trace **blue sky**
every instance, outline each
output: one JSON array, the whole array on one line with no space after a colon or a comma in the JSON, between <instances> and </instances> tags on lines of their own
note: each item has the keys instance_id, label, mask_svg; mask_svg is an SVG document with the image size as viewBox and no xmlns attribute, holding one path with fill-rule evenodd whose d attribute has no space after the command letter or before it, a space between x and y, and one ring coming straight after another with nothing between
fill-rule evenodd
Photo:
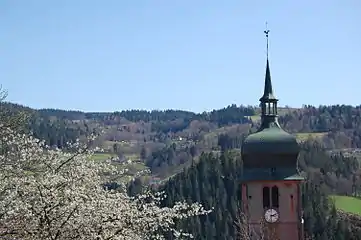
<instances>
[{"instance_id":1,"label":"blue sky","mask_svg":"<svg viewBox=\"0 0 361 240\"><path fill-rule=\"evenodd\" d=\"M7 100L37 108L55 108L91 111L115 111L127 109L182 109L200 112L233 104L257 105L263 90L266 56L265 38L263 32L266 20L270 29L270 63L272 80L276 96L280 99L280 105L301 106L305 104L360 104L361 74L361 0L278 1L202 0L64 0L60 1L38 0L1 0L0 6L0 83L10 93Z\"/></svg>"}]
</instances>

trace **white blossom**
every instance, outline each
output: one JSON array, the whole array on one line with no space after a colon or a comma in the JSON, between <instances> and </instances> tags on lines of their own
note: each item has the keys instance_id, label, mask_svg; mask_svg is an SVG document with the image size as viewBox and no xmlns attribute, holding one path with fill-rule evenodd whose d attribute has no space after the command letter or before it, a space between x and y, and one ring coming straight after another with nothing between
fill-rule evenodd
<instances>
[{"instance_id":1,"label":"white blossom","mask_svg":"<svg viewBox=\"0 0 361 240\"><path fill-rule=\"evenodd\" d=\"M154 193L148 192L143 195L135 197L130 197L123 191L106 190L103 186L104 174L125 174L107 162L91 161L90 158L93 153L86 145L82 145L79 140L69 146L72 153L66 152L46 146L44 142L29 136L17 133L8 128L0 126L0 236L9 239L40 240L70 239L99 240L112 239L116 240L165 239L159 231L172 232L176 238L191 237L190 235L174 228L176 220L209 213L199 204L176 203L172 208L160 207L159 203L165 197L163 193Z\"/></svg>"}]
</instances>

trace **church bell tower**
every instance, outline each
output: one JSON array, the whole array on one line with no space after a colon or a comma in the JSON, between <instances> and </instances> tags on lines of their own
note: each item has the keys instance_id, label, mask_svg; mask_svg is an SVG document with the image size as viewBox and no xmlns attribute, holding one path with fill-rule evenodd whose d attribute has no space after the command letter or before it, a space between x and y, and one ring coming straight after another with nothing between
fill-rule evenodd
<instances>
[{"instance_id":1,"label":"church bell tower","mask_svg":"<svg viewBox=\"0 0 361 240\"><path fill-rule=\"evenodd\" d=\"M242 146L243 172L241 177L242 187L242 197L243 213L247 220L247 230L252 239L293 240L303 240L303 228L301 194L300 185L304 179L299 175L297 168L297 160L299 152L299 146L294 136L284 131L280 126L277 119L278 115L277 108L278 99L275 97L272 86L268 54L268 40L269 30L265 31L267 42L267 55L265 79L263 96L260 99L261 113L261 122L260 127L257 132L248 136L245 140Z\"/></svg>"}]
</instances>

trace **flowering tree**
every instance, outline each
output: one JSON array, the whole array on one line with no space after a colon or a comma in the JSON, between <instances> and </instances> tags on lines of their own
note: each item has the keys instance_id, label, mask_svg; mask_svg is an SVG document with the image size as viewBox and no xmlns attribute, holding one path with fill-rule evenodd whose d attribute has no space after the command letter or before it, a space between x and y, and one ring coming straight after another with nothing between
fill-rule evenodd
<instances>
[{"instance_id":1,"label":"flowering tree","mask_svg":"<svg viewBox=\"0 0 361 240\"><path fill-rule=\"evenodd\" d=\"M9 109L9 108L8 104L4 102L8 94L6 90L0 85L0 123L4 126L11 127L9 128L15 129L19 132L24 130L25 122L27 122L31 114L30 114L29 110L23 111L17 111L13 109Z\"/></svg>"},{"instance_id":2,"label":"flowering tree","mask_svg":"<svg viewBox=\"0 0 361 240\"><path fill-rule=\"evenodd\" d=\"M207 213L199 204L176 203L172 208L163 208L158 205L163 197L162 193L153 194L149 192L144 195L133 198L129 197L125 191L118 191L108 190L103 187L104 175L116 173L121 175L125 172L115 169L110 163L93 161L89 159L93 153L86 144L82 145L79 141L71 145L72 153L50 148L42 142L27 135L17 133L6 126L0 125L0 238L32 240L47 239L84 239L88 240L97 239L102 240L109 239L165 239L161 234L165 232L172 232L176 238L191 237L187 234L174 228L176 220Z\"/></svg>"},{"instance_id":3,"label":"flowering tree","mask_svg":"<svg viewBox=\"0 0 361 240\"><path fill-rule=\"evenodd\" d=\"M259 228L252 227L250 223L249 222L248 216L242 211L240 211L238 217L237 217L235 222L235 226L237 230L237 239L242 240L250 240L254 239L261 240L265 240L267 235L268 235L266 224L263 218L259 220L259 224L257 227ZM274 238L269 238L272 239Z\"/></svg>"}]
</instances>

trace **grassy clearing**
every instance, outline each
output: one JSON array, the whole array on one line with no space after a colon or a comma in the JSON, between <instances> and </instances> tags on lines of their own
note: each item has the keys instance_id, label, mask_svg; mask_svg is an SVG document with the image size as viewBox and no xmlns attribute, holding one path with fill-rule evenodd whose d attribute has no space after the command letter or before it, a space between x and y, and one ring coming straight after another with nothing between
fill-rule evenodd
<instances>
[{"instance_id":1,"label":"grassy clearing","mask_svg":"<svg viewBox=\"0 0 361 240\"><path fill-rule=\"evenodd\" d=\"M298 141L305 141L310 138L315 139L324 137L327 133L323 132L321 133L296 133L296 137Z\"/></svg>"},{"instance_id":2,"label":"grassy clearing","mask_svg":"<svg viewBox=\"0 0 361 240\"><path fill-rule=\"evenodd\" d=\"M139 162L135 162L125 166L128 170L127 175L133 176L134 175L149 169L145 164Z\"/></svg>"},{"instance_id":3,"label":"grassy clearing","mask_svg":"<svg viewBox=\"0 0 361 240\"><path fill-rule=\"evenodd\" d=\"M140 160L140 158L139 154L127 154L126 153L125 158L131 160L132 161L136 161Z\"/></svg>"},{"instance_id":4,"label":"grassy clearing","mask_svg":"<svg viewBox=\"0 0 361 240\"><path fill-rule=\"evenodd\" d=\"M261 116L259 115L254 115L249 117L252 122L256 122L261 120Z\"/></svg>"},{"instance_id":5,"label":"grassy clearing","mask_svg":"<svg viewBox=\"0 0 361 240\"><path fill-rule=\"evenodd\" d=\"M101 161L109 159L114 156L115 155L113 155L109 153L94 153L91 158L92 160L97 161Z\"/></svg>"},{"instance_id":6,"label":"grassy clearing","mask_svg":"<svg viewBox=\"0 0 361 240\"><path fill-rule=\"evenodd\" d=\"M330 198L334 201L336 208L344 211L347 212L356 214L361 215L361 198L357 198L353 197L345 196L332 195Z\"/></svg>"}]
</instances>

